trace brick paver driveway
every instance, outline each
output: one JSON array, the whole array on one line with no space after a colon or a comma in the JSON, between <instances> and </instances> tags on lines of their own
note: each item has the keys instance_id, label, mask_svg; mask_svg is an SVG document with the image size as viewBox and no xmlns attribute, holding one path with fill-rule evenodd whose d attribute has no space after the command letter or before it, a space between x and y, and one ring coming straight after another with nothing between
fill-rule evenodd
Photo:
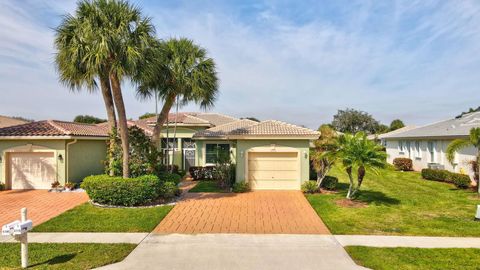
<instances>
[{"instance_id":1,"label":"brick paver driveway","mask_svg":"<svg viewBox=\"0 0 480 270\"><path fill-rule=\"evenodd\" d=\"M239 194L231 193L226 194L216 193L188 193L183 201L179 202L175 207L157 227L153 232L160 233L240 233L265 234L331 234L327 228L300 191L257 191Z\"/></svg>"},{"instance_id":2,"label":"brick paver driveway","mask_svg":"<svg viewBox=\"0 0 480 270\"><path fill-rule=\"evenodd\" d=\"M32 220L34 225L35 226L52 218L78 205L88 201L88 196L83 192L77 192L59 193L49 192L45 190L11 190L0 192L0 225L8 223L14 220L20 219L20 210L22 207L26 207L28 211L28 218Z\"/></svg>"}]
</instances>

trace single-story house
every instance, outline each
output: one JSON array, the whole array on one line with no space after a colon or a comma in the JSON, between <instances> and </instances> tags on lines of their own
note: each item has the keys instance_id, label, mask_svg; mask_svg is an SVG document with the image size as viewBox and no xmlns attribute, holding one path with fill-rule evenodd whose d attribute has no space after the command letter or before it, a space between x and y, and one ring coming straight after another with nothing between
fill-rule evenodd
<instances>
[{"instance_id":1,"label":"single-story house","mask_svg":"<svg viewBox=\"0 0 480 270\"><path fill-rule=\"evenodd\" d=\"M392 163L395 158L400 157L412 158L414 170L420 170L424 168L434 168L445 169L454 172L462 172L467 173L473 176L473 172L469 163L476 158L476 150L473 146L463 149L456 153L453 165L448 161L445 154L448 146L453 140L460 138L468 138L470 130L473 128L480 127L480 112L466 114L459 118L451 119L420 127L397 132L393 132L382 136L381 140L385 142L386 149L388 157L388 162Z\"/></svg>"},{"instance_id":2,"label":"single-story house","mask_svg":"<svg viewBox=\"0 0 480 270\"><path fill-rule=\"evenodd\" d=\"M62 184L68 181L73 182L79 182L86 176L94 174L101 174L104 170L103 160L106 156L106 140L108 140L108 129L93 125L51 120L47 120L7 127L0 129L0 183L4 183L7 189L49 189L55 180Z\"/></svg>"},{"instance_id":3,"label":"single-story house","mask_svg":"<svg viewBox=\"0 0 480 270\"><path fill-rule=\"evenodd\" d=\"M216 113L181 113L169 115L167 122L162 130L162 141L159 147L170 164L175 164L186 171L191 166L204 166L215 165L221 155L230 155L232 162L236 164L236 182L245 181L250 182L253 189L291 189L298 190L303 182L309 180L309 143L320 135L317 131L274 120L258 122L246 119L240 119ZM108 138L108 128L104 125L91 125L49 120L0 129L0 181L6 184L7 188L17 189L36 188L50 188L51 182L58 181L62 184L68 181L78 182L88 175L102 173L106 154L106 142ZM155 117L129 122L130 126L138 126L148 135L152 135Z\"/></svg>"}]
</instances>

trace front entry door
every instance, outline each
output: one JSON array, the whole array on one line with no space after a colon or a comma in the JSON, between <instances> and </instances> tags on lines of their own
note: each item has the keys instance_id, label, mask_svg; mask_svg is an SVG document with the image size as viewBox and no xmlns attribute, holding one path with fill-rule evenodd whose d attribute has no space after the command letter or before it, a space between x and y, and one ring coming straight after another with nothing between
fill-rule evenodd
<instances>
[{"instance_id":1,"label":"front entry door","mask_svg":"<svg viewBox=\"0 0 480 270\"><path fill-rule=\"evenodd\" d=\"M184 170L188 171L191 166L195 166L195 149L184 149Z\"/></svg>"}]
</instances>

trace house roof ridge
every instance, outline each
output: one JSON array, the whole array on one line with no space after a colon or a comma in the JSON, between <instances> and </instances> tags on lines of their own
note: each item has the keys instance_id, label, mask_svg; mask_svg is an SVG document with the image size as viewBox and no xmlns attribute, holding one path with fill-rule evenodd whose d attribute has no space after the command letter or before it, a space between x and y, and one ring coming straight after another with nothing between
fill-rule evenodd
<instances>
[{"instance_id":1,"label":"house roof ridge","mask_svg":"<svg viewBox=\"0 0 480 270\"><path fill-rule=\"evenodd\" d=\"M228 115L222 113L210 112L200 112L202 113L198 113L202 115L203 114L215 115L219 115L227 118L239 120L242 120L240 119L239 118Z\"/></svg>"},{"instance_id":2,"label":"house roof ridge","mask_svg":"<svg viewBox=\"0 0 480 270\"><path fill-rule=\"evenodd\" d=\"M211 124L209 121L199 118L190 114L185 114L189 117L191 117L197 119L195 120L199 120L205 123L210 124Z\"/></svg>"},{"instance_id":3,"label":"house roof ridge","mask_svg":"<svg viewBox=\"0 0 480 270\"><path fill-rule=\"evenodd\" d=\"M68 135L71 135L72 133L72 132L62 127L56 123L56 120L54 120L50 119L50 120L45 121L56 129ZM62 122L60 121L59 121L57 122Z\"/></svg>"}]
</instances>

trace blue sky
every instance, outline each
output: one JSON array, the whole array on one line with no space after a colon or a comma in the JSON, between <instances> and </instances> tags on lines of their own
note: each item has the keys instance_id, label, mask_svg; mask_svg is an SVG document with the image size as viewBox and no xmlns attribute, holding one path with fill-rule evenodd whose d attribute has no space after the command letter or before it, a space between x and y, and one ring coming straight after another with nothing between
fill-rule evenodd
<instances>
[{"instance_id":1,"label":"blue sky","mask_svg":"<svg viewBox=\"0 0 480 270\"><path fill-rule=\"evenodd\" d=\"M369 112L385 124L398 117L407 123L419 125L452 117L469 108L479 106L480 66L480 1L455 1L368 1L338 0L324 1L131 1L142 8L145 14L152 17L159 38L188 37L205 47L218 64L221 94L213 111L229 114L239 117L253 116L263 120L276 119L315 128L322 123L330 122L337 109L349 107ZM62 15L75 11L75 1L15 1L3 0L0 4L0 115L17 115L38 120L43 119L71 120L77 114L87 114L106 117L100 94L73 93L59 84L54 66L53 29L59 23ZM124 81L124 96L129 117L135 118L145 112L154 110L154 102L137 101L133 86ZM193 104L182 109L186 111L197 111L198 107Z\"/></svg>"}]
</instances>

